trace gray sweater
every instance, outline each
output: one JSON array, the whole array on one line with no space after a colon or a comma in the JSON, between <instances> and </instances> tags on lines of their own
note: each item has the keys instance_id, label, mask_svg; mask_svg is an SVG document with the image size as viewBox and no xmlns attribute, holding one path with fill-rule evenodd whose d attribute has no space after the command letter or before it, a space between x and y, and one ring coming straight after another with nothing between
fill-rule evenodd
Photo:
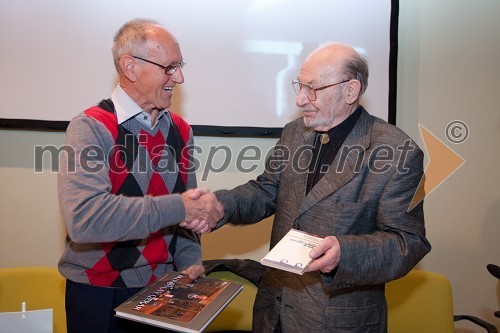
<instances>
[{"instance_id":1,"label":"gray sweater","mask_svg":"<svg viewBox=\"0 0 500 333\"><path fill-rule=\"evenodd\" d=\"M143 287L168 271L184 269L194 264L201 264L201 251L198 235L176 226L185 218L185 209L179 193L196 186L195 174L184 168L192 154L180 154L181 150L193 146L192 130L184 120L175 114L165 113L159 119L158 125L151 131L133 117L118 125L112 102L107 100L75 117L68 126L65 153L61 153L60 170L58 176L58 190L60 207L67 229L66 247L59 263L59 269L62 275L74 282L111 287Z\"/></svg>"}]
</instances>

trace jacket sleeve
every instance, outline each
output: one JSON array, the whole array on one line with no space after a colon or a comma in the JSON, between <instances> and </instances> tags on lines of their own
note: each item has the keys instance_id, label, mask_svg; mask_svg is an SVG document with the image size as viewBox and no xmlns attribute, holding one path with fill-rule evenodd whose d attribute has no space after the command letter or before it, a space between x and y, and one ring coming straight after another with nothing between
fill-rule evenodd
<instances>
[{"instance_id":1,"label":"jacket sleeve","mask_svg":"<svg viewBox=\"0 0 500 333\"><path fill-rule=\"evenodd\" d=\"M269 157L267 159L265 165L265 171L254 180L252 180L231 190L220 190L215 192L216 196L220 200L224 207L224 217L218 224L216 228L219 228L228 222L235 224L250 224L258 222L265 218L275 214L276 202L280 183L281 173L286 167L288 160L287 149L283 142L283 134L282 138L278 141Z\"/></svg>"}]
</instances>

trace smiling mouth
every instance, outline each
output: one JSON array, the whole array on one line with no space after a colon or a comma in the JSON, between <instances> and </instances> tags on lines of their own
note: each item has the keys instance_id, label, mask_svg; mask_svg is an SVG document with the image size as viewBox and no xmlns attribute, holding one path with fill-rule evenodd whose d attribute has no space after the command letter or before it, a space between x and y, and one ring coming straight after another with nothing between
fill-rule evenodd
<instances>
[{"instance_id":1,"label":"smiling mouth","mask_svg":"<svg viewBox=\"0 0 500 333\"><path fill-rule=\"evenodd\" d=\"M166 92L171 94L173 92L174 88L175 87L169 86L165 87L164 88L164 89Z\"/></svg>"}]
</instances>

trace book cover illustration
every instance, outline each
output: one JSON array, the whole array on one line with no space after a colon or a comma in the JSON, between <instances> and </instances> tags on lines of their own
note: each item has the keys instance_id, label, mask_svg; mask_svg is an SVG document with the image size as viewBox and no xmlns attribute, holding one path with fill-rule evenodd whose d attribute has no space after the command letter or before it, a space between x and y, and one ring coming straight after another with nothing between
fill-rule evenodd
<instances>
[{"instance_id":1,"label":"book cover illustration","mask_svg":"<svg viewBox=\"0 0 500 333\"><path fill-rule=\"evenodd\" d=\"M136 311L182 322L188 323L228 285L227 281L222 281L201 280L194 283L188 276L179 274L159 287L156 291L149 295L132 309Z\"/></svg>"},{"instance_id":2,"label":"book cover illustration","mask_svg":"<svg viewBox=\"0 0 500 333\"><path fill-rule=\"evenodd\" d=\"M186 275L175 272L171 272L159 279L132 298L116 308L116 315L122 317L154 325L187 332L198 332L203 330L215 317L242 289L241 285L227 281L208 278L201 278L193 281Z\"/></svg>"},{"instance_id":3,"label":"book cover illustration","mask_svg":"<svg viewBox=\"0 0 500 333\"><path fill-rule=\"evenodd\" d=\"M312 260L309 256L310 251L322 241L322 238L307 233L296 229L291 229L271 250L261 261L262 264L271 267L280 269L301 275Z\"/></svg>"}]
</instances>

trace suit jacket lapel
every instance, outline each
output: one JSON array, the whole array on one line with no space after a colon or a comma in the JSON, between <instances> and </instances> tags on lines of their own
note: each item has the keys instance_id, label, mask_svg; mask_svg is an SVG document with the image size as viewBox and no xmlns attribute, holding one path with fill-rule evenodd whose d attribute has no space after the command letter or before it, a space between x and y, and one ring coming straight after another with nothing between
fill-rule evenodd
<instances>
[{"instance_id":1,"label":"suit jacket lapel","mask_svg":"<svg viewBox=\"0 0 500 333\"><path fill-rule=\"evenodd\" d=\"M296 202L300 205L304 199L307 184L309 165L312 159L312 150L315 136L315 132L311 130L306 130L301 135L297 135L297 147L292 147L291 151L296 154L300 154L297 159L292 157L292 166L297 171L293 173L296 174L296 178L294 182L294 189L296 198Z\"/></svg>"},{"instance_id":2,"label":"suit jacket lapel","mask_svg":"<svg viewBox=\"0 0 500 333\"><path fill-rule=\"evenodd\" d=\"M363 109L359 119L352 130L347 137L334 160L328 171L312 189L304 199L299 210L299 216L305 212L325 197L336 191L349 181L360 169L364 151L370 146L371 127L374 119ZM301 179L305 176L303 196L305 192L305 185L307 181L307 173L298 177Z\"/></svg>"}]
</instances>

